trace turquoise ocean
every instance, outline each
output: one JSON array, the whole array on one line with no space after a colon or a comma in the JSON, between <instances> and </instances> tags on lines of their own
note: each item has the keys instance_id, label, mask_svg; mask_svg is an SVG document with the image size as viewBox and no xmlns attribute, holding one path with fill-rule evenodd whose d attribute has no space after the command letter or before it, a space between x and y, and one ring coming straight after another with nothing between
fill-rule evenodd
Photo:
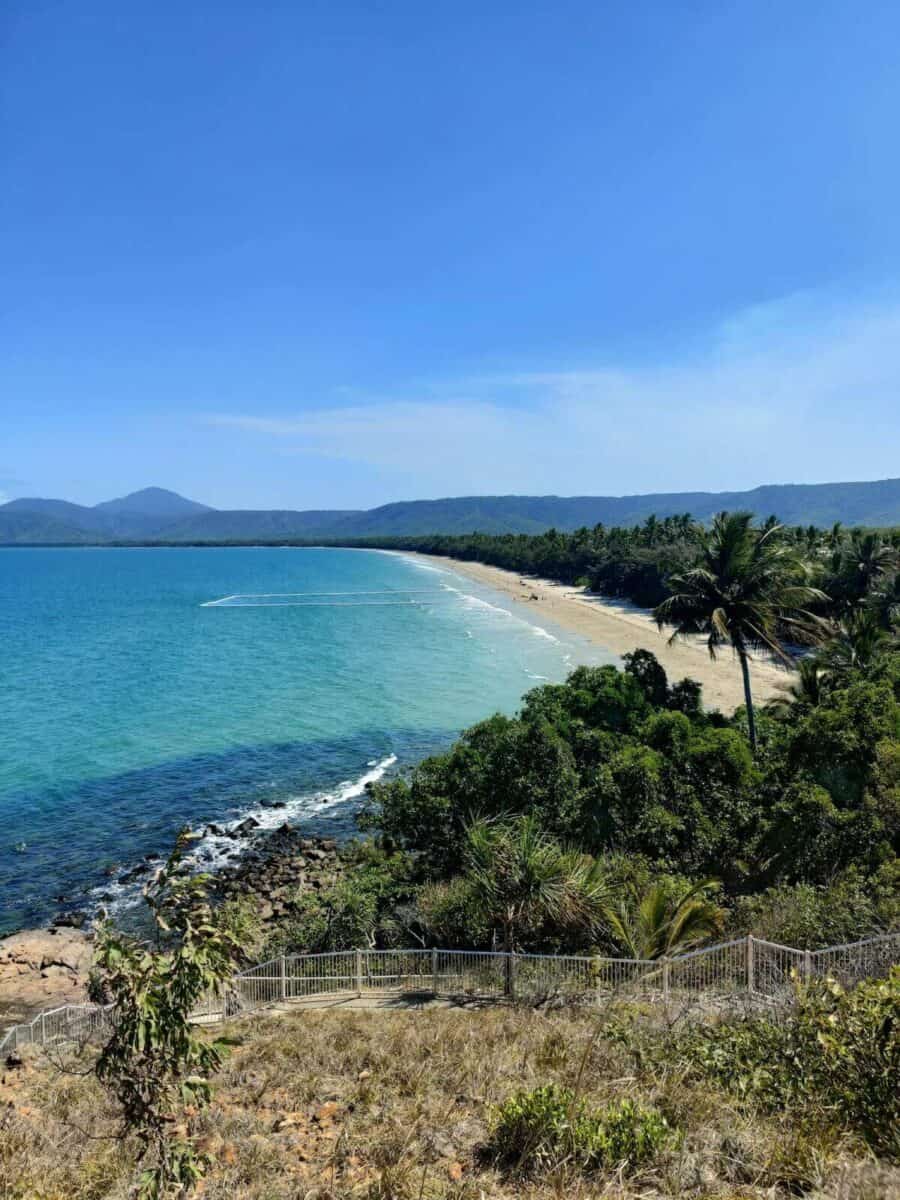
<instances>
[{"instance_id":1,"label":"turquoise ocean","mask_svg":"<svg viewBox=\"0 0 900 1200\"><path fill-rule=\"evenodd\" d=\"M137 864L160 856L181 826L230 825L250 815L272 827L288 820L316 834L349 837L366 783L389 775L448 745L462 728L497 711L514 713L525 691L541 682L562 680L575 664L615 659L515 602L446 569L393 554L335 549L216 548L212 549L0 549L0 933L45 923L62 910L103 904L124 914L135 902L139 885L122 877ZM214 869L236 852L235 840L210 834L198 843L197 860Z\"/></svg>"}]
</instances>

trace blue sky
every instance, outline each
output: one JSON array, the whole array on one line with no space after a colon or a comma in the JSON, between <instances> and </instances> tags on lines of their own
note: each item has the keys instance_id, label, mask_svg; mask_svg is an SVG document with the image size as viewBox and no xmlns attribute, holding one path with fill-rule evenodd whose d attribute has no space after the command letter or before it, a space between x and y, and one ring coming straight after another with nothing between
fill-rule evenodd
<instances>
[{"instance_id":1,"label":"blue sky","mask_svg":"<svg viewBox=\"0 0 900 1200\"><path fill-rule=\"evenodd\" d=\"M357 507L406 498L487 492L616 494L900 475L900 71L900 8L892 3L647 2L643 3L274 3L6 0L0 20L0 495L59 495L87 503L155 483L222 507Z\"/></svg>"}]
</instances>

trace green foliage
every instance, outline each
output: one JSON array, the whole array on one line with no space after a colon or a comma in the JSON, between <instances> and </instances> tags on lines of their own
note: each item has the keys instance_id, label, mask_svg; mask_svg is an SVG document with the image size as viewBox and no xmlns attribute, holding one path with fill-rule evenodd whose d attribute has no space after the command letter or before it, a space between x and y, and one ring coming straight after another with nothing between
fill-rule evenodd
<instances>
[{"instance_id":1,"label":"green foliage","mask_svg":"<svg viewBox=\"0 0 900 1200\"><path fill-rule=\"evenodd\" d=\"M459 877L423 886L417 894L416 902L419 918L427 939L432 945L448 948L472 948L487 947L491 941L492 924L470 879Z\"/></svg>"},{"instance_id":2,"label":"green foliage","mask_svg":"<svg viewBox=\"0 0 900 1200\"><path fill-rule=\"evenodd\" d=\"M815 949L824 945L851 942L900 926L900 861L895 859L886 863L872 875L865 875L859 868L851 867L830 881L822 884L802 883L776 885L756 894L738 897L730 922L730 932L737 934L751 933L758 938L804 949Z\"/></svg>"},{"instance_id":3,"label":"green foliage","mask_svg":"<svg viewBox=\"0 0 900 1200\"><path fill-rule=\"evenodd\" d=\"M668 880L657 880L642 890L634 885L624 888L615 901L604 903L603 918L614 944L621 953L631 958L654 959L684 953L721 932L726 914L711 898L719 886L716 881L706 880L690 886L679 895Z\"/></svg>"},{"instance_id":4,"label":"green foliage","mask_svg":"<svg viewBox=\"0 0 900 1200\"><path fill-rule=\"evenodd\" d=\"M726 644L737 654L743 673L750 743L755 752L757 744L748 662L751 651L759 651L787 663L791 661L782 643L789 634L796 640L822 639L825 625L810 609L810 605L826 601L825 593L807 583L808 568L780 525L768 523L760 529L753 526L751 512L721 513L716 516L708 533L701 534L699 563L667 580L671 594L656 607L655 614L659 626L670 625L674 630L670 640L702 634L713 658Z\"/></svg>"},{"instance_id":5,"label":"green foliage","mask_svg":"<svg viewBox=\"0 0 900 1200\"><path fill-rule=\"evenodd\" d=\"M676 1141L675 1132L660 1112L627 1099L594 1111L571 1090L550 1084L527 1091L518 1091L494 1110L489 1150L497 1162L524 1174L540 1173L567 1161L586 1173L604 1169L629 1172L654 1159L664 1149Z\"/></svg>"},{"instance_id":6,"label":"green foliage","mask_svg":"<svg viewBox=\"0 0 900 1200\"><path fill-rule=\"evenodd\" d=\"M512 952L521 931L547 920L563 928L578 927L589 934L596 924L608 889L598 864L582 853L566 850L544 832L537 817L533 814L505 821L478 821L469 827L466 857L467 878L473 897L487 921L502 930L504 950Z\"/></svg>"},{"instance_id":7,"label":"green foliage","mask_svg":"<svg viewBox=\"0 0 900 1200\"><path fill-rule=\"evenodd\" d=\"M865 981L847 992L834 982L810 988L803 998L798 1017L798 1034L809 1051L811 1086L850 1128L859 1132L875 1152L900 1162L900 987L900 968L895 967L887 979Z\"/></svg>"},{"instance_id":8,"label":"green foliage","mask_svg":"<svg viewBox=\"0 0 900 1200\"><path fill-rule=\"evenodd\" d=\"M145 1168L139 1182L139 1195L151 1200L192 1187L203 1173L204 1163L188 1132L188 1112L206 1106L211 1095L210 1075L220 1064L227 1042L206 1040L188 1018L207 992L222 985L232 974L234 956L241 950L232 933L215 921L207 900L206 875L189 876L181 860L190 834L182 832L171 855L144 893L158 932L156 949L102 924L97 932L91 999L114 1005L111 1034L96 1063L96 1076L112 1093L121 1109L124 1130L137 1135Z\"/></svg>"},{"instance_id":9,"label":"green foliage","mask_svg":"<svg viewBox=\"0 0 900 1200\"><path fill-rule=\"evenodd\" d=\"M367 820L384 845L409 852L421 882L447 879L464 871L467 827L475 818L534 814L548 835L597 856L612 852L643 856L663 872L721 878L727 892L745 893L782 883L824 884L852 865L868 876L895 861L900 845L900 653L881 661L875 677L859 671L823 692L815 706L797 704L788 721L761 714L759 755L752 759L740 718L729 719L699 710L679 711L673 688L667 688L664 705L652 705L647 695L663 698L662 673L644 656L623 672L612 667L580 668L563 684L540 687L527 694L519 718L496 717L469 730L448 753L426 760L402 779L371 788Z\"/></svg>"},{"instance_id":10,"label":"green foliage","mask_svg":"<svg viewBox=\"0 0 900 1200\"><path fill-rule=\"evenodd\" d=\"M346 871L332 887L313 892L300 891L294 899L291 914L270 936L263 951L265 958L283 953L311 953L392 944L401 939L397 922L405 906L411 903L415 889L410 880L409 862L403 855L385 853L371 845L361 847L348 862Z\"/></svg>"},{"instance_id":11,"label":"green foliage","mask_svg":"<svg viewBox=\"0 0 900 1200\"><path fill-rule=\"evenodd\" d=\"M709 1079L740 1097L773 1110L791 1109L807 1123L826 1124L835 1120L863 1138L879 1154L900 1162L900 971L896 967L887 978L867 981L846 990L833 981L817 981L800 989L796 1011L781 1023L760 1017L711 1025L701 1023L657 1050L662 1058L676 1057L689 1072Z\"/></svg>"},{"instance_id":12,"label":"green foliage","mask_svg":"<svg viewBox=\"0 0 900 1200\"><path fill-rule=\"evenodd\" d=\"M215 921L218 928L232 943L240 948L242 959L257 961L263 942L263 925L255 899L249 895L239 895L229 899L220 905L215 914Z\"/></svg>"}]
</instances>

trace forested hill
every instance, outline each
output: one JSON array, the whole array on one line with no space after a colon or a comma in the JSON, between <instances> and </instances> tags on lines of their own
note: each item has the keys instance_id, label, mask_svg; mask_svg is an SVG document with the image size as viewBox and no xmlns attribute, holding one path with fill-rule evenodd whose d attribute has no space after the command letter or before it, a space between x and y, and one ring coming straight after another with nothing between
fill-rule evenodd
<instances>
[{"instance_id":1,"label":"forested hill","mask_svg":"<svg viewBox=\"0 0 900 1200\"><path fill-rule=\"evenodd\" d=\"M749 510L762 517L773 514L788 525L890 526L900 524L900 478L882 481L801 485L768 485L744 492L663 493L620 497L482 496L396 502L368 510L215 510L158 488L148 488L124 498L88 507L56 499L22 498L0 506L0 543L65 543L127 541L183 543L276 542L287 540L338 541L351 538L411 537L438 534L539 534L551 528L566 532L596 525L634 527L653 515L659 519L688 513L695 521L707 522L721 510Z\"/></svg>"}]
</instances>

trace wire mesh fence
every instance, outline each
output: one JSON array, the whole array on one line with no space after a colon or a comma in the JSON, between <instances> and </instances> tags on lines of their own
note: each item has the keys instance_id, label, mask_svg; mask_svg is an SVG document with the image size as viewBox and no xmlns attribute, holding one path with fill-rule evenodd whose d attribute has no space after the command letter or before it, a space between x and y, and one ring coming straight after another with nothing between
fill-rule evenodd
<instances>
[{"instance_id":1,"label":"wire mesh fence","mask_svg":"<svg viewBox=\"0 0 900 1200\"><path fill-rule=\"evenodd\" d=\"M705 1004L718 1005L744 998L778 1004L792 1003L798 981L832 977L846 986L887 973L900 959L900 931L849 944L809 952L748 936L669 958L650 960L588 956L555 956L444 949L394 950L361 950L282 956L240 971L222 988L206 994L191 1015L197 1021L212 1021L294 1001L389 995L426 995L464 1001L501 999L530 1004L599 1004L616 997L637 998L650 1002L675 1003L701 998ZM115 1017L112 1008L88 1004L64 1006L38 1014L32 1021L12 1026L0 1040L0 1055L28 1045L81 1040L103 1031Z\"/></svg>"}]
</instances>

